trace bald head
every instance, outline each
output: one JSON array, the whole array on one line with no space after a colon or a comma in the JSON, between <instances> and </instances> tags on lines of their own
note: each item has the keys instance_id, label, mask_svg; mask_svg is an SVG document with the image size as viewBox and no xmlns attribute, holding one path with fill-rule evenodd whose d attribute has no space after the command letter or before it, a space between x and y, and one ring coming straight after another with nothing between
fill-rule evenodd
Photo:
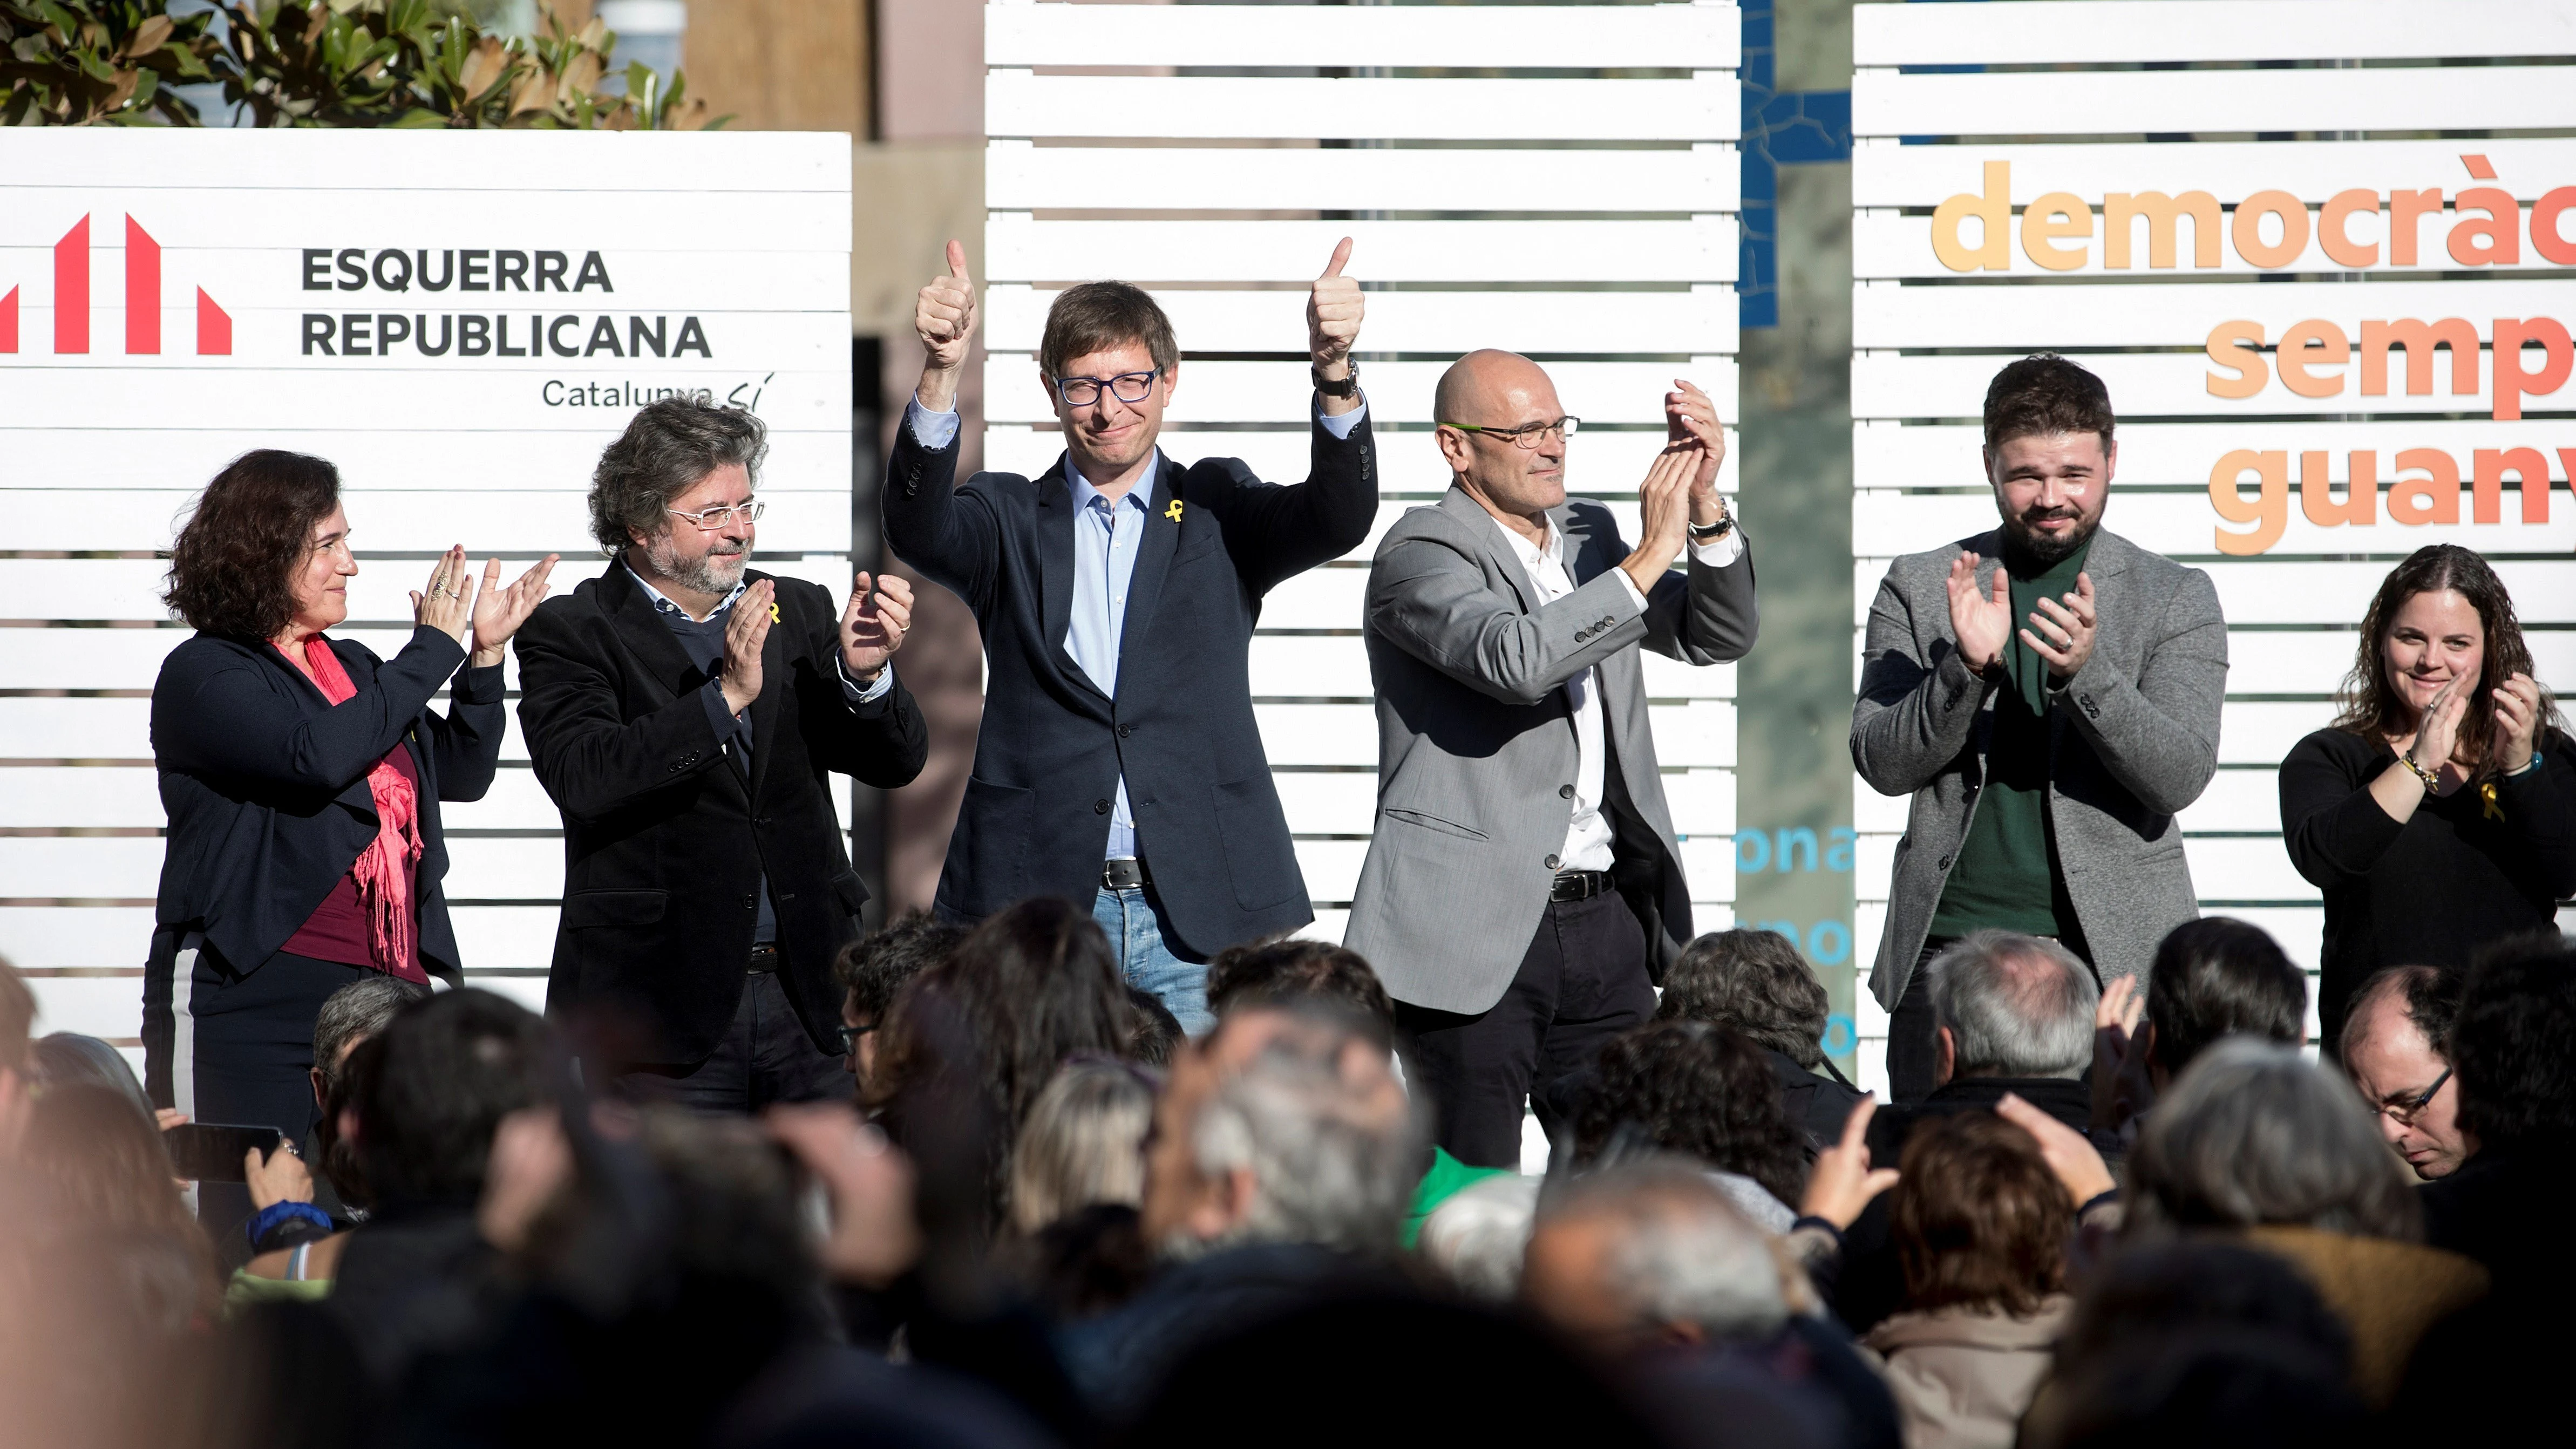
<instances>
[{"instance_id":1,"label":"bald head","mask_svg":"<svg viewBox=\"0 0 2576 1449\"><path fill-rule=\"evenodd\" d=\"M1507 416L1515 394L1542 391L1552 400L1554 389L1543 368L1523 356L1498 349L1482 349L1466 354L1444 372L1437 386L1434 403L1435 421L1507 427L1538 419Z\"/></svg>"},{"instance_id":2,"label":"bald head","mask_svg":"<svg viewBox=\"0 0 2576 1449\"><path fill-rule=\"evenodd\" d=\"M1546 371L1523 356L1489 348L1467 354L1445 372L1435 394L1436 441L1458 487L1508 526L1534 539L1545 535L1544 514L1565 501L1564 469L1568 442L1560 431L1536 435L1533 448L1495 432L1468 432L1465 428L1509 430L1555 423L1565 413Z\"/></svg>"}]
</instances>

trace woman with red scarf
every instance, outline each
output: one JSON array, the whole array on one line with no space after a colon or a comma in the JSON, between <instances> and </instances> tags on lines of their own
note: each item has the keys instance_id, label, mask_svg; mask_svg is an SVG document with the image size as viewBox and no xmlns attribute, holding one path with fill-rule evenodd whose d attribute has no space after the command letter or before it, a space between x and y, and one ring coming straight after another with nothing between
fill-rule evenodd
<instances>
[{"instance_id":1,"label":"woman with red scarf","mask_svg":"<svg viewBox=\"0 0 2576 1449\"><path fill-rule=\"evenodd\" d=\"M439 886L447 865L438 803L480 799L493 780L504 730L502 662L505 643L546 592L551 555L505 589L496 559L474 580L461 547L448 550L411 600L415 628L391 661L353 639L325 637L349 617L349 581L359 573L335 467L318 458L265 449L239 457L211 481L176 540L164 598L197 632L167 656L152 694L151 731L168 829L143 1005L148 1087L156 1103L208 1123L275 1126L299 1144L312 1126L311 1043L318 1010L333 991L376 970L412 982L461 981L460 959ZM239 1185L207 1184L199 1203L208 1226L226 1230L250 1205ZM453 676L446 713L430 706Z\"/></svg>"}]
</instances>

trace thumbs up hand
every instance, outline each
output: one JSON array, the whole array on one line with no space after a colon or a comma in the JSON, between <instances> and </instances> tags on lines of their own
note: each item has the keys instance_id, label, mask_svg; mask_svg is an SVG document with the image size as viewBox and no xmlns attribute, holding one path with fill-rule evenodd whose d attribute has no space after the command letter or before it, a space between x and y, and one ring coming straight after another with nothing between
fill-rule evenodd
<instances>
[{"instance_id":1,"label":"thumbs up hand","mask_svg":"<svg viewBox=\"0 0 2576 1449\"><path fill-rule=\"evenodd\" d=\"M953 399L957 374L965 363L977 319L975 295L961 242L951 239L946 246L947 272L922 286L917 298L915 325L926 351L925 373L920 394L924 407L943 412Z\"/></svg>"},{"instance_id":2,"label":"thumbs up hand","mask_svg":"<svg viewBox=\"0 0 2576 1449\"><path fill-rule=\"evenodd\" d=\"M1324 273L1312 285L1307 312L1312 365L1328 379L1336 381L1348 375L1349 356L1358 334L1364 311L1363 295L1358 280L1341 275L1352 253L1352 240L1346 236L1339 242Z\"/></svg>"}]
</instances>

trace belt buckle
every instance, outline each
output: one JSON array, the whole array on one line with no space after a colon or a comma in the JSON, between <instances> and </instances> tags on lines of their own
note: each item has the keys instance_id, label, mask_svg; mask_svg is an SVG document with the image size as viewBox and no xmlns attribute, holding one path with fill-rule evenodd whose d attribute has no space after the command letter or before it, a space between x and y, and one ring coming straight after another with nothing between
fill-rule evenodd
<instances>
[{"instance_id":1,"label":"belt buckle","mask_svg":"<svg viewBox=\"0 0 2576 1449\"><path fill-rule=\"evenodd\" d=\"M775 973L778 951L774 944L763 944L752 947L746 973L753 974Z\"/></svg>"},{"instance_id":2,"label":"belt buckle","mask_svg":"<svg viewBox=\"0 0 2576 1449\"><path fill-rule=\"evenodd\" d=\"M1122 857L1104 861L1101 877L1102 888L1113 890L1140 889L1151 883L1142 862L1138 857Z\"/></svg>"}]
</instances>

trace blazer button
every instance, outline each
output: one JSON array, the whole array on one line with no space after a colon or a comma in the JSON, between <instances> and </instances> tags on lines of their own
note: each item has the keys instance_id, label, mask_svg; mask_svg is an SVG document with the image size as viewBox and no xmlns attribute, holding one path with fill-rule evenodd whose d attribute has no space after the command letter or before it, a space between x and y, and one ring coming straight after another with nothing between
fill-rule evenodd
<instances>
[{"instance_id":1,"label":"blazer button","mask_svg":"<svg viewBox=\"0 0 2576 1449\"><path fill-rule=\"evenodd\" d=\"M753 893L744 893L741 898L742 907L747 910L756 909L756 901Z\"/></svg>"},{"instance_id":2,"label":"blazer button","mask_svg":"<svg viewBox=\"0 0 2576 1449\"><path fill-rule=\"evenodd\" d=\"M1111 809L1111 802L1107 799L1101 799L1096 801L1094 806L1095 814L1107 814Z\"/></svg>"},{"instance_id":3,"label":"blazer button","mask_svg":"<svg viewBox=\"0 0 2576 1449\"><path fill-rule=\"evenodd\" d=\"M1561 785L1559 792L1560 798L1571 799L1576 795L1575 786L1571 784Z\"/></svg>"},{"instance_id":4,"label":"blazer button","mask_svg":"<svg viewBox=\"0 0 2576 1449\"><path fill-rule=\"evenodd\" d=\"M1946 870L1951 866L1953 858L1950 854L1940 857L1936 864L1936 868Z\"/></svg>"},{"instance_id":5,"label":"blazer button","mask_svg":"<svg viewBox=\"0 0 2576 1449\"><path fill-rule=\"evenodd\" d=\"M1133 726L1123 723L1117 726L1116 734L1122 739L1129 737L1132 733Z\"/></svg>"},{"instance_id":6,"label":"blazer button","mask_svg":"<svg viewBox=\"0 0 2576 1449\"><path fill-rule=\"evenodd\" d=\"M1558 868L1560 861L1560 856L1552 853L1545 857L1543 864L1551 870Z\"/></svg>"}]
</instances>

